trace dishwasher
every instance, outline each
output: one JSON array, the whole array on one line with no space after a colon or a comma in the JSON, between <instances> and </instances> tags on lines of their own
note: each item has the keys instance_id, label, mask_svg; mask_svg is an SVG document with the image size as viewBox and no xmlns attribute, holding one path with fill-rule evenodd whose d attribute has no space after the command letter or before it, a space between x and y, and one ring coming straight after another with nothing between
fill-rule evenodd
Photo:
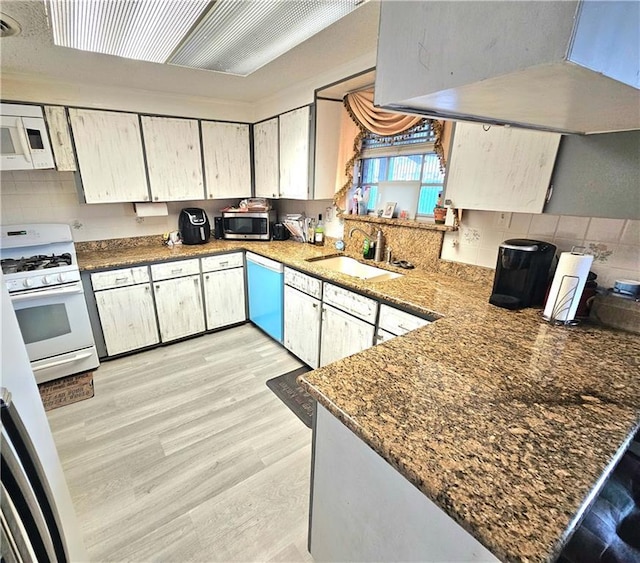
<instances>
[{"instance_id":1,"label":"dishwasher","mask_svg":"<svg viewBox=\"0 0 640 563\"><path fill-rule=\"evenodd\" d=\"M284 269L282 264L247 251L246 256L249 311L249 317L251 321L274 339L281 343L283 342L283 321Z\"/></svg>"}]
</instances>

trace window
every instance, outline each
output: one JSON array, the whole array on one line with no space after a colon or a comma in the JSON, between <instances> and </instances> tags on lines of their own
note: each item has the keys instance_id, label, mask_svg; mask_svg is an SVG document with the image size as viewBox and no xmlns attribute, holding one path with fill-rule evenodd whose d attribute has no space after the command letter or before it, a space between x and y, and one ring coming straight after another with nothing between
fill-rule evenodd
<instances>
[{"instance_id":1,"label":"window","mask_svg":"<svg viewBox=\"0 0 640 563\"><path fill-rule=\"evenodd\" d=\"M434 133L428 121L424 121L405 134L391 137L381 137L371 134L364 138L357 187L361 188L363 193L368 194L367 210L374 211L385 202L378 202L378 183L385 181L420 181L420 190L418 199L417 216L433 216L433 209L436 204L439 193L443 191L444 175L440 168L439 158L433 149Z\"/></svg>"}]
</instances>

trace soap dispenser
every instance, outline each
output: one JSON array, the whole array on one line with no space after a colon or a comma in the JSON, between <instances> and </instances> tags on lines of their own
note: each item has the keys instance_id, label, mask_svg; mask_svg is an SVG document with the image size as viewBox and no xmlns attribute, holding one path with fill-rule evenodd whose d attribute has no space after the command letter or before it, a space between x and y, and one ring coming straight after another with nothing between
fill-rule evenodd
<instances>
[{"instance_id":1,"label":"soap dispenser","mask_svg":"<svg viewBox=\"0 0 640 563\"><path fill-rule=\"evenodd\" d=\"M379 262L383 261L384 251L384 246L385 242L383 233L381 229L378 229L376 235L375 253L374 258L375 262Z\"/></svg>"}]
</instances>

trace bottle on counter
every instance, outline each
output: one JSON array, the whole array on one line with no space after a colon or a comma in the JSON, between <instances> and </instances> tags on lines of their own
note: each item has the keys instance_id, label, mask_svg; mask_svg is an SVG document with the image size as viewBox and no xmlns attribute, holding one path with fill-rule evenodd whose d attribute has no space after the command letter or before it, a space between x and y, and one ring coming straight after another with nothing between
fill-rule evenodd
<instances>
[{"instance_id":1,"label":"bottle on counter","mask_svg":"<svg viewBox=\"0 0 640 563\"><path fill-rule=\"evenodd\" d=\"M307 243L314 244L315 240L315 223L314 219L310 218L309 217L307 227L307 231L305 234Z\"/></svg>"},{"instance_id":2,"label":"bottle on counter","mask_svg":"<svg viewBox=\"0 0 640 563\"><path fill-rule=\"evenodd\" d=\"M314 236L314 241L315 245L323 246L325 242L325 233L324 226L322 218L322 214L319 214L318 222L315 227Z\"/></svg>"}]
</instances>

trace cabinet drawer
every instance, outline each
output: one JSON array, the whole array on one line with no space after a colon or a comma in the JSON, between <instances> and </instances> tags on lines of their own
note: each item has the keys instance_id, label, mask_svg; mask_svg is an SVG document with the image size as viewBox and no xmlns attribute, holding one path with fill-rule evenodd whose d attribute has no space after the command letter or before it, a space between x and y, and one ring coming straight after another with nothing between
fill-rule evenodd
<instances>
[{"instance_id":1,"label":"cabinet drawer","mask_svg":"<svg viewBox=\"0 0 640 563\"><path fill-rule=\"evenodd\" d=\"M199 259L194 259L157 264L151 266L151 276L153 281L158 281L180 277L196 274L200 273Z\"/></svg>"},{"instance_id":2,"label":"cabinet drawer","mask_svg":"<svg viewBox=\"0 0 640 563\"><path fill-rule=\"evenodd\" d=\"M321 299L322 291L322 282L317 279L289 268L285 267L284 272L284 278L285 284L301 291L318 299Z\"/></svg>"},{"instance_id":3,"label":"cabinet drawer","mask_svg":"<svg viewBox=\"0 0 640 563\"><path fill-rule=\"evenodd\" d=\"M324 299L324 303L330 304L338 308L372 324L375 324L378 303L374 300L325 282L323 285Z\"/></svg>"},{"instance_id":4,"label":"cabinet drawer","mask_svg":"<svg viewBox=\"0 0 640 563\"><path fill-rule=\"evenodd\" d=\"M221 255L201 258L202 272L209 272L233 268L242 267L243 265L243 256L241 252Z\"/></svg>"},{"instance_id":5,"label":"cabinet drawer","mask_svg":"<svg viewBox=\"0 0 640 563\"><path fill-rule=\"evenodd\" d=\"M395 335L403 335L422 326L430 324L430 321L424 319L403 311L394 308L384 304L382 304L380 308L379 327L382 329Z\"/></svg>"},{"instance_id":6,"label":"cabinet drawer","mask_svg":"<svg viewBox=\"0 0 640 563\"><path fill-rule=\"evenodd\" d=\"M91 282L94 290L97 291L101 290L134 285L149 282L149 273L147 265L138 267L114 270L91 274Z\"/></svg>"}]
</instances>

